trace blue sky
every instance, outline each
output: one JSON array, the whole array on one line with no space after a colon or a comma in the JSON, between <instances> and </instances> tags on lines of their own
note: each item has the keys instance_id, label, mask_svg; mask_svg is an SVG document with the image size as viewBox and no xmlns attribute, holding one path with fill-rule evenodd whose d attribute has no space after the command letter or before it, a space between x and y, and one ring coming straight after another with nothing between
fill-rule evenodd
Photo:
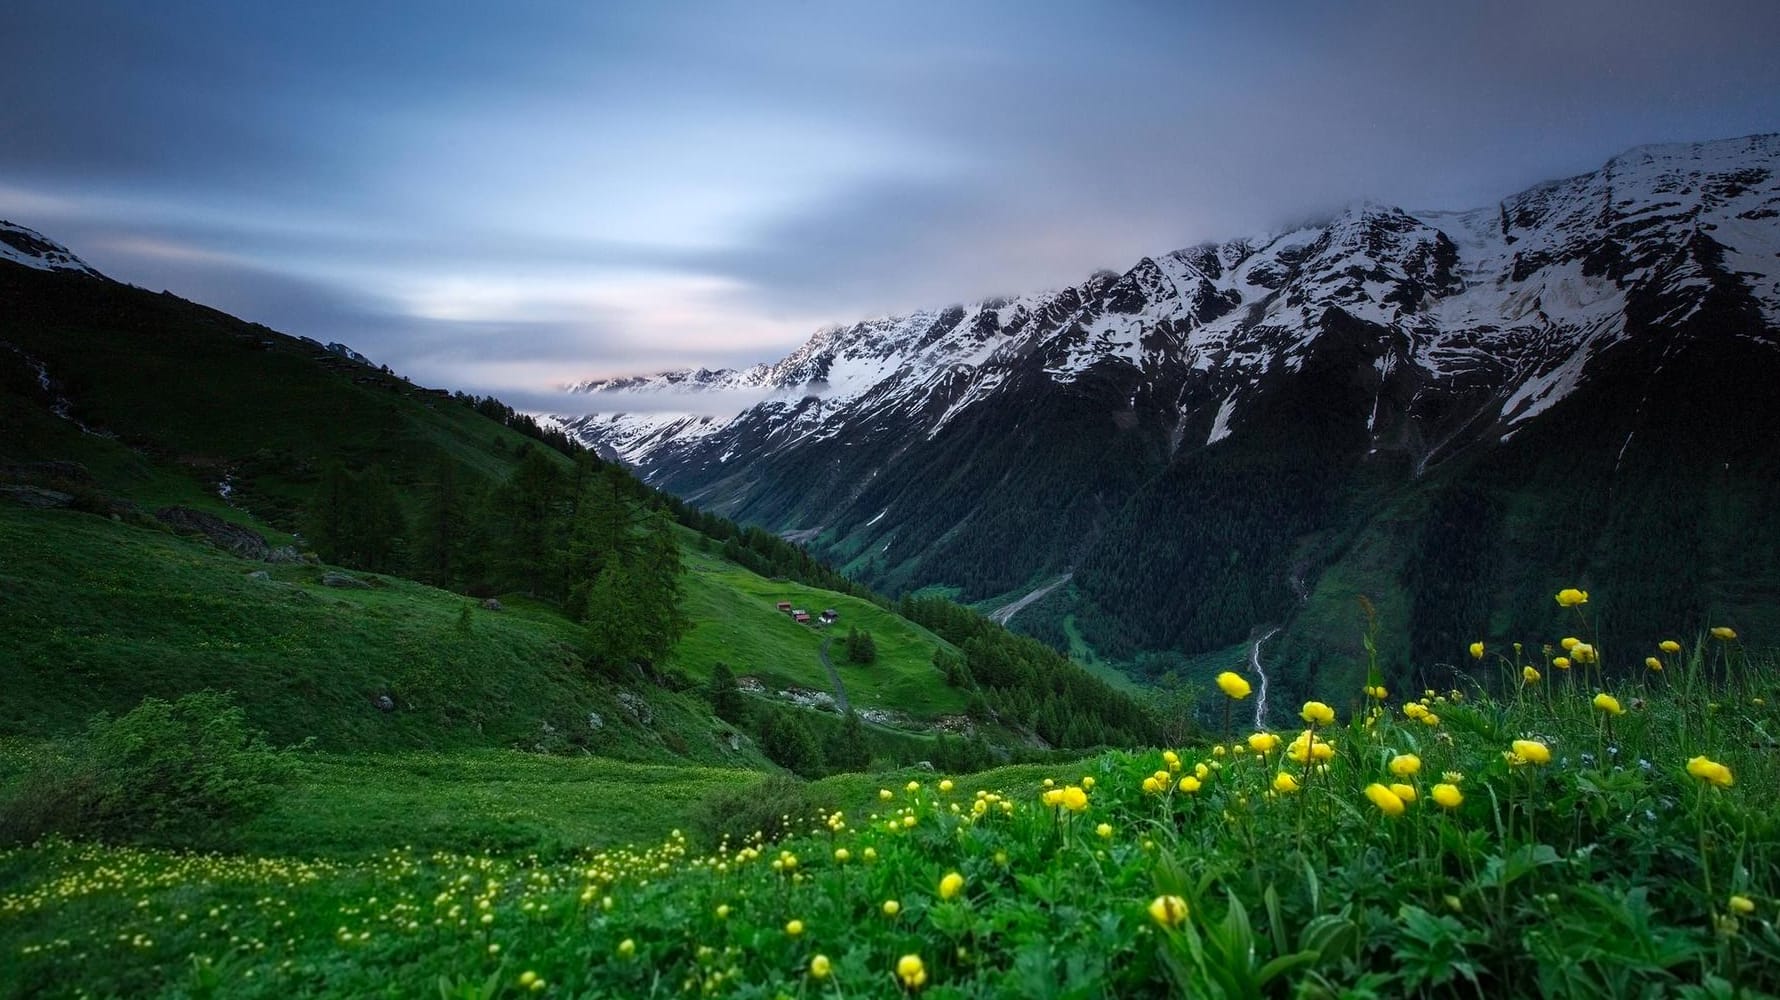
<instances>
[{"instance_id":1,"label":"blue sky","mask_svg":"<svg viewBox=\"0 0 1780 1000\"><path fill-rule=\"evenodd\" d=\"M1420 209L1483 206L1538 180L1589 170L1630 145L1780 131L1780 4L1762 3L920 3L801 2L580 4L71 3L11 0L0 20L0 216L43 231L116 278L178 293L292 333L345 342L421 381L529 400L574 377L775 359L823 324L1078 281L1096 267L1126 268L1144 254L1275 228L1367 198Z\"/></svg>"}]
</instances>

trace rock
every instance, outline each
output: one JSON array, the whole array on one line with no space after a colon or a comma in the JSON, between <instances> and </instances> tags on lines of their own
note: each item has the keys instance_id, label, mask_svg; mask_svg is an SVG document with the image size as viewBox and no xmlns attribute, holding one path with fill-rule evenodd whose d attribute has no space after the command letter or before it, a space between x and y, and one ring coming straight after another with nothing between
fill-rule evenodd
<instances>
[{"instance_id":1,"label":"rock","mask_svg":"<svg viewBox=\"0 0 1780 1000\"><path fill-rule=\"evenodd\" d=\"M504 607L498 599L490 598L481 602L481 607L486 610L493 611L503 611Z\"/></svg>"},{"instance_id":2,"label":"rock","mask_svg":"<svg viewBox=\"0 0 1780 1000\"><path fill-rule=\"evenodd\" d=\"M9 485L0 487L0 497L4 497L24 506L41 509L62 508L70 506L74 499L71 494L30 486Z\"/></svg>"},{"instance_id":3,"label":"rock","mask_svg":"<svg viewBox=\"0 0 1780 1000\"><path fill-rule=\"evenodd\" d=\"M651 724L653 719L652 711L646 700L631 692L622 690L617 693L616 697L621 706L638 722L646 726Z\"/></svg>"},{"instance_id":4,"label":"rock","mask_svg":"<svg viewBox=\"0 0 1780 1000\"><path fill-rule=\"evenodd\" d=\"M370 589L371 585L364 581L348 574L330 570L322 575L320 582L323 586L346 589Z\"/></svg>"},{"instance_id":5,"label":"rock","mask_svg":"<svg viewBox=\"0 0 1780 1000\"><path fill-rule=\"evenodd\" d=\"M393 698L387 694L380 694L374 700L375 707L381 712L388 713L395 711L396 704Z\"/></svg>"},{"instance_id":6,"label":"rock","mask_svg":"<svg viewBox=\"0 0 1780 1000\"><path fill-rule=\"evenodd\" d=\"M591 730L596 731L602 730L604 726L604 721L602 716L596 712L590 711L587 716L587 721Z\"/></svg>"},{"instance_id":7,"label":"rock","mask_svg":"<svg viewBox=\"0 0 1780 1000\"><path fill-rule=\"evenodd\" d=\"M266 582L270 581L270 574L264 570L255 570L247 574L248 579L259 582Z\"/></svg>"},{"instance_id":8,"label":"rock","mask_svg":"<svg viewBox=\"0 0 1780 1000\"><path fill-rule=\"evenodd\" d=\"M91 485L94 480L89 470L81 463L69 461L44 461L38 462L0 465L0 479L36 482L52 482L68 484Z\"/></svg>"},{"instance_id":9,"label":"rock","mask_svg":"<svg viewBox=\"0 0 1780 1000\"><path fill-rule=\"evenodd\" d=\"M265 559L267 562L278 564L295 564L303 561L303 556L295 547L286 545L270 549Z\"/></svg>"},{"instance_id":10,"label":"rock","mask_svg":"<svg viewBox=\"0 0 1780 1000\"><path fill-rule=\"evenodd\" d=\"M740 734L736 732L732 732L728 734L727 743L729 750L733 752L740 752L742 744Z\"/></svg>"},{"instance_id":11,"label":"rock","mask_svg":"<svg viewBox=\"0 0 1780 1000\"><path fill-rule=\"evenodd\" d=\"M157 510L153 516L181 533L200 534L219 547L241 558L264 561L272 550L263 535L204 512L180 506L169 506Z\"/></svg>"},{"instance_id":12,"label":"rock","mask_svg":"<svg viewBox=\"0 0 1780 1000\"><path fill-rule=\"evenodd\" d=\"M935 771L935 768L931 761L924 760L916 762L914 766L918 769L929 772Z\"/></svg>"}]
</instances>

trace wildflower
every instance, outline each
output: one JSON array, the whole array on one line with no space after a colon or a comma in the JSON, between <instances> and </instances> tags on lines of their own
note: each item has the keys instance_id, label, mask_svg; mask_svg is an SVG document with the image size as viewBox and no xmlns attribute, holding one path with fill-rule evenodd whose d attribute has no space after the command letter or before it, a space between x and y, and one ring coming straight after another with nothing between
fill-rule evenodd
<instances>
[{"instance_id":1,"label":"wildflower","mask_svg":"<svg viewBox=\"0 0 1780 1000\"><path fill-rule=\"evenodd\" d=\"M1571 668L1572 664L1571 658L1560 656L1553 659L1552 665L1559 670L1567 670Z\"/></svg>"},{"instance_id":2,"label":"wildflower","mask_svg":"<svg viewBox=\"0 0 1780 1000\"><path fill-rule=\"evenodd\" d=\"M1184 793L1195 793L1201 789L1202 785L1198 778L1189 775L1181 778L1178 785L1179 790Z\"/></svg>"},{"instance_id":3,"label":"wildflower","mask_svg":"<svg viewBox=\"0 0 1780 1000\"><path fill-rule=\"evenodd\" d=\"M870 863L875 861L877 857L877 853L873 847L867 847L864 851L862 856L865 862Z\"/></svg>"},{"instance_id":4,"label":"wildflower","mask_svg":"<svg viewBox=\"0 0 1780 1000\"><path fill-rule=\"evenodd\" d=\"M1485 644L1481 641L1475 641L1470 644L1469 649L1469 653L1474 660L1481 660L1485 653Z\"/></svg>"},{"instance_id":5,"label":"wildflower","mask_svg":"<svg viewBox=\"0 0 1780 1000\"><path fill-rule=\"evenodd\" d=\"M1746 896L1740 895L1732 895L1728 901L1728 907L1731 912L1738 915L1745 916L1752 914L1756 908L1754 902Z\"/></svg>"},{"instance_id":6,"label":"wildflower","mask_svg":"<svg viewBox=\"0 0 1780 1000\"><path fill-rule=\"evenodd\" d=\"M1311 701L1304 704L1301 715L1304 721L1313 725L1327 725L1334 721L1334 712L1328 705L1315 701Z\"/></svg>"},{"instance_id":7,"label":"wildflower","mask_svg":"<svg viewBox=\"0 0 1780 1000\"><path fill-rule=\"evenodd\" d=\"M1556 602L1563 607L1575 607L1587 603L1589 594L1585 591L1574 588L1565 588L1556 594Z\"/></svg>"},{"instance_id":8,"label":"wildflower","mask_svg":"<svg viewBox=\"0 0 1780 1000\"><path fill-rule=\"evenodd\" d=\"M1597 662L1597 654L1595 649L1592 645L1585 643L1579 643L1570 650L1572 659L1576 662L1586 664Z\"/></svg>"},{"instance_id":9,"label":"wildflower","mask_svg":"<svg viewBox=\"0 0 1780 1000\"><path fill-rule=\"evenodd\" d=\"M834 855L835 860L839 863L846 864L850 859L851 855L848 849L843 847L835 850Z\"/></svg>"},{"instance_id":10,"label":"wildflower","mask_svg":"<svg viewBox=\"0 0 1780 1000\"><path fill-rule=\"evenodd\" d=\"M1216 679L1217 685L1225 695L1235 700L1240 700L1247 697L1251 694L1251 687L1248 681L1241 676L1231 671L1226 671L1219 674Z\"/></svg>"},{"instance_id":11,"label":"wildflower","mask_svg":"<svg viewBox=\"0 0 1780 1000\"><path fill-rule=\"evenodd\" d=\"M1729 787L1734 784L1734 778L1729 768L1722 764L1713 761L1702 755L1690 759L1687 764L1688 774L1718 787Z\"/></svg>"},{"instance_id":12,"label":"wildflower","mask_svg":"<svg viewBox=\"0 0 1780 1000\"><path fill-rule=\"evenodd\" d=\"M1436 713L1428 712L1421 715L1420 720L1423 724L1431 728L1439 725L1441 721L1440 717Z\"/></svg>"},{"instance_id":13,"label":"wildflower","mask_svg":"<svg viewBox=\"0 0 1780 1000\"><path fill-rule=\"evenodd\" d=\"M951 779L944 779L939 784L938 788L941 793L948 793L952 792L955 786Z\"/></svg>"},{"instance_id":14,"label":"wildflower","mask_svg":"<svg viewBox=\"0 0 1780 1000\"><path fill-rule=\"evenodd\" d=\"M811 976L819 981L825 979L831 974L832 968L830 960L824 954L817 954L811 959L809 968Z\"/></svg>"},{"instance_id":15,"label":"wildflower","mask_svg":"<svg viewBox=\"0 0 1780 1000\"><path fill-rule=\"evenodd\" d=\"M1442 773L1442 780L1447 783L1458 785L1464 780L1464 776L1462 772L1447 770Z\"/></svg>"},{"instance_id":16,"label":"wildflower","mask_svg":"<svg viewBox=\"0 0 1780 1000\"><path fill-rule=\"evenodd\" d=\"M1660 672L1663 668L1662 661L1654 656L1646 657L1645 664L1649 670Z\"/></svg>"},{"instance_id":17,"label":"wildflower","mask_svg":"<svg viewBox=\"0 0 1780 1000\"><path fill-rule=\"evenodd\" d=\"M927 973L922 959L917 954L905 954L898 961L896 967L896 975L903 985L910 990L918 990L924 986L927 981Z\"/></svg>"},{"instance_id":18,"label":"wildflower","mask_svg":"<svg viewBox=\"0 0 1780 1000\"><path fill-rule=\"evenodd\" d=\"M1258 732L1249 736L1247 742L1251 749L1260 754L1270 753L1277 748L1280 739L1276 734L1264 732Z\"/></svg>"},{"instance_id":19,"label":"wildflower","mask_svg":"<svg viewBox=\"0 0 1780 1000\"><path fill-rule=\"evenodd\" d=\"M898 900L894 899L889 899L883 902L881 909L885 916L894 917L900 912L900 904Z\"/></svg>"},{"instance_id":20,"label":"wildflower","mask_svg":"<svg viewBox=\"0 0 1780 1000\"><path fill-rule=\"evenodd\" d=\"M1041 802L1048 807L1055 807L1061 804L1063 793L1062 789L1051 788L1046 790L1041 793Z\"/></svg>"},{"instance_id":21,"label":"wildflower","mask_svg":"<svg viewBox=\"0 0 1780 1000\"><path fill-rule=\"evenodd\" d=\"M523 988L530 988L534 982L538 982L539 978L535 971L528 970L519 975L518 984Z\"/></svg>"},{"instance_id":22,"label":"wildflower","mask_svg":"<svg viewBox=\"0 0 1780 1000\"><path fill-rule=\"evenodd\" d=\"M1411 803L1417 800L1418 794L1413 785L1401 783L1393 783L1388 788L1405 803Z\"/></svg>"},{"instance_id":23,"label":"wildflower","mask_svg":"<svg viewBox=\"0 0 1780 1000\"><path fill-rule=\"evenodd\" d=\"M1592 703L1594 708L1610 716L1617 716L1625 713L1619 701L1614 697L1602 691L1595 696Z\"/></svg>"},{"instance_id":24,"label":"wildflower","mask_svg":"<svg viewBox=\"0 0 1780 1000\"><path fill-rule=\"evenodd\" d=\"M1272 783L1273 790L1280 794L1290 794L1298 792L1300 788L1299 782L1290 774L1283 771L1277 774Z\"/></svg>"},{"instance_id":25,"label":"wildflower","mask_svg":"<svg viewBox=\"0 0 1780 1000\"><path fill-rule=\"evenodd\" d=\"M1086 793L1081 787L1072 785L1062 790L1061 803L1068 811L1080 813L1087 808L1088 800Z\"/></svg>"},{"instance_id":26,"label":"wildflower","mask_svg":"<svg viewBox=\"0 0 1780 1000\"><path fill-rule=\"evenodd\" d=\"M731 909L728 904L720 904L715 911L715 916L720 920L725 920L730 916Z\"/></svg>"},{"instance_id":27,"label":"wildflower","mask_svg":"<svg viewBox=\"0 0 1780 1000\"><path fill-rule=\"evenodd\" d=\"M1080 782L1081 787L1086 790L1091 790L1094 786L1096 782L1094 777L1090 776L1083 776Z\"/></svg>"},{"instance_id":28,"label":"wildflower","mask_svg":"<svg viewBox=\"0 0 1780 1000\"><path fill-rule=\"evenodd\" d=\"M1183 923L1188 915L1188 906L1185 900L1176 895L1160 895L1154 899L1147 909L1150 916L1155 923L1164 928L1173 928Z\"/></svg>"},{"instance_id":29,"label":"wildflower","mask_svg":"<svg viewBox=\"0 0 1780 1000\"><path fill-rule=\"evenodd\" d=\"M1462 803L1464 797L1456 785L1448 783L1439 783L1434 786L1431 793L1433 800L1441 807L1450 810L1458 808Z\"/></svg>"},{"instance_id":30,"label":"wildflower","mask_svg":"<svg viewBox=\"0 0 1780 1000\"><path fill-rule=\"evenodd\" d=\"M799 936L805 931L805 924L800 920L794 919L788 922L785 926L785 933L790 936L795 937Z\"/></svg>"},{"instance_id":31,"label":"wildflower","mask_svg":"<svg viewBox=\"0 0 1780 1000\"><path fill-rule=\"evenodd\" d=\"M1369 697L1380 701L1385 700L1388 696L1387 690L1383 685L1372 686L1368 685L1363 689L1363 693Z\"/></svg>"},{"instance_id":32,"label":"wildflower","mask_svg":"<svg viewBox=\"0 0 1780 1000\"><path fill-rule=\"evenodd\" d=\"M1681 647L1680 643L1674 640L1664 640L1658 644L1661 651L1667 654L1676 654L1681 651Z\"/></svg>"},{"instance_id":33,"label":"wildflower","mask_svg":"<svg viewBox=\"0 0 1780 1000\"><path fill-rule=\"evenodd\" d=\"M1388 788L1378 783L1374 783L1367 786L1364 790L1366 797L1382 812L1387 816L1394 817L1402 815L1405 810L1404 801Z\"/></svg>"},{"instance_id":34,"label":"wildflower","mask_svg":"<svg viewBox=\"0 0 1780 1000\"><path fill-rule=\"evenodd\" d=\"M620 957L628 959L635 955L636 947L634 940L630 938L626 938L621 941L617 947L617 952Z\"/></svg>"},{"instance_id":35,"label":"wildflower","mask_svg":"<svg viewBox=\"0 0 1780 1000\"><path fill-rule=\"evenodd\" d=\"M1537 684L1541 679L1541 673L1531 665L1527 665L1523 667L1523 679L1526 684Z\"/></svg>"},{"instance_id":36,"label":"wildflower","mask_svg":"<svg viewBox=\"0 0 1780 1000\"><path fill-rule=\"evenodd\" d=\"M1208 778L1211 769L1204 763L1200 763L1195 766L1195 776L1202 781Z\"/></svg>"},{"instance_id":37,"label":"wildflower","mask_svg":"<svg viewBox=\"0 0 1780 1000\"><path fill-rule=\"evenodd\" d=\"M1710 629L1710 633L1713 638L1723 641L1730 641L1737 639L1737 634L1735 630L1729 627L1719 626Z\"/></svg>"},{"instance_id":38,"label":"wildflower","mask_svg":"<svg viewBox=\"0 0 1780 1000\"><path fill-rule=\"evenodd\" d=\"M894 794L888 789L880 789L878 795L880 800L885 801L889 801L894 798Z\"/></svg>"},{"instance_id":39,"label":"wildflower","mask_svg":"<svg viewBox=\"0 0 1780 1000\"><path fill-rule=\"evenodd\" d=\"M1215 758L1220 758L1226 756L1226 747L1220 744L1221 745L1215 745L1212 749L1212 756Z\"/></svg>"},{"instance_id":40,"label":"wildflower","mask_svg":"<svg viewBox=\"0 0 1780 1000\"><path fill-rule=\"evenodd\" d=\"M918 792L920 788L920 782L912 780L906 784L905 789L908 793L912 794Z\"/></svg>"},{"instance_id":41,"label":"wildflower","mask_svg":"<svg viewBox=\"0 0 1780 1000\"><path fill-rule=\"evenodd\" d=\"M1522 739L1513 741L1511 745L1512 751L1511 764L1525 764L1544 765L1550 763L1551 755L1549 750L1542 742Z\"/></svg>"},{"instance_id":42,"label":"wildflower","mask_svg":"<svg viewBox=\"0 0 1780 1000\"><path fill-rule=\"evenodd\" d=\"M1162 789L1161 783L1152 775L1145 778L1142 783L1142 790L1147 794L1159 794Z\"/></svg>"},{"instance_id":43,"label":"wildflower","mask_svg":"<svg viewBox=\"0 0 1780 1000\"><path fill-rule=\"evenodd\" d=\"M947 900L954 898L962 890L965 881L962 875L954 871L944 876L939 883L938 891L941 898Z\"/></svg>"},{"instance_id":44,"label":"wildflower","mask_svg":"<svg viewBox=\"0 0 1780 1000\"><path fill-rule=\"evenodd\" d=\"M1411 702L1403 705L1403 712L1406 717L1413 719L1418 719L1428 713L1428 709L1423 705L1417 702Z\"/></svg>"},{"instance_id":45,"label":"wildflower","mask_svg":"<svg viewBox=\"0 0 1780 1000\"><path fill-rule=\"evenodd\" d=\"M1561 640L1559 645L1567 652L1573 650L1576 646L1580 644L1581 640L1575 637L1566 637Z\"/></svg>"},{"instance_id":46,"label":"wildflower","mask_svg":"<svg viewBox=\"0 0 1780 1000\"><path fill-rule=\"evenodd\" d=\"M1393 775L1402 778L1412 777L1419 772L1422 762L1416 754L1404 754L1393 757L1387 767Z\"/></svg>"},{"instance_id":47,"label":"wildflower","mask_svg":"<svg viewBox=\"0 0 1780 1000\"><path fill-rule=\"evenodd\" d=\"M1096 834L1103 839L1111 839L1114 833L1113 827L1109 823L1102 822L1096 826Z\"/></svg>"}]
</instances>

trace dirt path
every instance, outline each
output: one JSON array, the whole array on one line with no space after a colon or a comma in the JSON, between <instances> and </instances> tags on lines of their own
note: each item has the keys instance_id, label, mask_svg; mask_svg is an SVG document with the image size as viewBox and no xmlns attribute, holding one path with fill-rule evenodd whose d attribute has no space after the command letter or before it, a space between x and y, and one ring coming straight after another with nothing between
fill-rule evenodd
<instances>
[{"instance_id":1,"label":"dirt path","mask_svg":"<svg viewBox=\"0 0 1780 1000\"><path fill-rule=\"evenodd\" d=\"M989 613L988 618L998 624L1006 626L1017 613L1069 581L1073 575L1073 571L1069 571L1052 581L1038 588L1008 604Z\"/></svg>"},{"instance_id":2,"label":"dirt path","mask_svg":"<svg viewBox=\"0 0 1780 1000\"><path fill-rule=\"evenodd\" d=\"M850 712L850 705L841 677L831 661L828 652L833 639L832 634L824 637L819 650L819 657L823 666L826 670L833 686L836 702L843 716Z\"/></svg>"}]
</instances>

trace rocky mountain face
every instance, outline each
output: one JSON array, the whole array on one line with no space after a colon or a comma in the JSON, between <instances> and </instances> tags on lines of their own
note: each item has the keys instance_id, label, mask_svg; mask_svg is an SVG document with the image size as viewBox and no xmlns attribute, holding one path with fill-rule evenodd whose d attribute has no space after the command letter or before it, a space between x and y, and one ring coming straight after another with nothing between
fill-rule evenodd
<instances>
[{"instance_id":1,"label":"rocky mountain face","mask_svg":"<svg viewBox=\"0 0 1780 1000\"><path fill-rule=\"evenodd\" d=\"M1352 600L1362 593L1382 609L1405 663L1454 654L1432 616L1458 617L1446 629L1523 628L1543 621L1534 596L1553 581L1612 577L1627 551L1662 551L1656 538L1626 544L1614 533L1692 518L1696 551L1675 554L1695 589L1643 595L1625 617L1673 614L1664 627L1694 628L1692 616L1746 605L1755 587L1715 555L1724 533L1749 533L1735 507L1769 499L1780 427L1766 384L1780 369L1780 135L1633 149L1589 174L1538 186L1482 210L1428 213L1371 204L1286 232L1175 251L1058 291L974 303L824 330L779 363L738 371L677 373L581 386L613 411L566 421L584 441L635 464L650 481L724 513L787 533L881 588L952 586L968 601L1013 596L1071 569L1075 577L1027 626L1062 643L1066 626L1117 657L1228 648L1264 624L1288 623L1281 649L1358 632ZM732 416L675 409L703 393L747 393L759 399ZM1658 467L1668 493L1660 498L1626 476Z\"/></svg>"},{"instance_id":2,"label":"rocky mountain face","mask_svg":"<svg viewBox=\"0 0 1780 1000\"><path fill-rule=\"evenodd\" d=\"M8 261L38 270L75 272L97 277L104 276L88 265L64 246L32 230L5 220L0 220L0 261Z\"/></svg>"}]
</instances>

